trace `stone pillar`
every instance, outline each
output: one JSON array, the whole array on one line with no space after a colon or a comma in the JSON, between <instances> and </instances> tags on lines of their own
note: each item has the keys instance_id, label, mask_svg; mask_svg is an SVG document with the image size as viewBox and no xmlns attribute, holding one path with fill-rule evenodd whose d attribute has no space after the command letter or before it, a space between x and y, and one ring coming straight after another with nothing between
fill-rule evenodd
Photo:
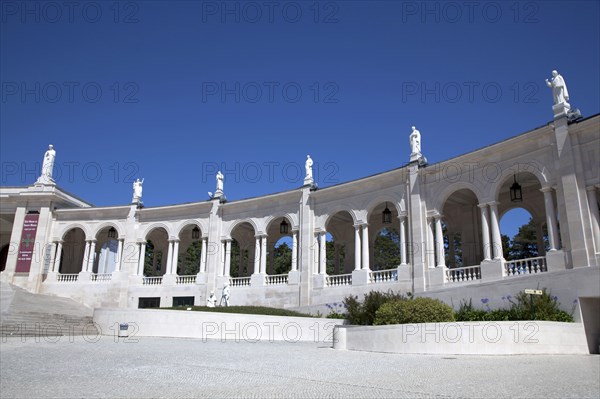
<instances>
[{"instance_id":1,"label":"stone pillar","mask_svg":"<svg viewBox=\"0 0 600 399\"><path fill-rule=\"evenodd\" d=\"M267 236L265 235L261 237L261 254L260 269L260 273L262 274L266 274L266 270L267 252Z\"/></svg>"},{"instance_id":2,"label":"stone pillar","mask_svg":"<svg viewBox=\"0 0 600 399\"><path fill-rule=\"evenodd\" d=\"M487 204L478 204L479 209L480 208L482 228L482 240L484 260L487 261L491 260L491 250L489 228L488 217Z\"/></svg>"},{"instance_id":3,"label":"stone pillar","mask_svg":"<svg viewBox=\"0 0 600 399\"><path fill-rule=\"evenodd\" d=\"M172 274L172 270L173 252L173 241L169 239L168 244L168 252L166 266L166 273L164 274Z\"/></svg>"},{"instance_id":4,"label":"stone pillar","mask_svg":"<svg viewBox=\"0 0 600 399\"><path fill-rule=\"evenodd\" d=\"M297 271L297 251L298 231L294 230L293 232L292 230L292 258L291 271Z\"/></svg>"},{"instance_id":5,"label":"stone pillar","mask_svg":"<svg viewBox=\"0 0 600 399\"><path fill-rule=\"evenodd\" d=\"M146 242L144 241L139 243L139 254L137 271L137 275L143 276L144 272L145 255L146 249Z\"/></svg>"},{"instance_id":6,"label":"stone pillar","mask_svg":"<svg viewBox=\"0 0 600 399\"><path fill-rule=\"evenodd\" d=\"M600 253L600 213L598 207L596 188L595 186L591 186L586 188L591 215L592 229L595 247L595 253Z\"/></svg>"},{"instance_id":7,"label":"stone pillar","mask_svg":"<svg viewBox=\"0 0 600 399\"><path fill-rule=\"evenodd\" d=\"M199 272L202 273L206 273L207 247L207 238L203 236L201 244L201 255Z\"/></svg>"},{"instance_id":8,"label":"stone pillar","mask_svg":"<svg viewBox=\"0 0 600 399\"><path fill-rule=\"evenodd\" d=\"M494 260L503 260L503 253L502 249L501 236L498 217L497 202L493 202L489 204L490 208L491 219L492 241L493 252L494 256Z\"/></svg>"},{"instance_id":9,"label":"stone pillar","mask_svg":"<svg viewBox=\"0 0 600 399\"><path fill-rule=\"evenodd\" d=\"M435 217L436 243L437 267L445 267L445 257L444 242L442 226L441 221L442 215L437 215Z\"/></svg>"},{"instance_id":10,"label":"stone pillar","mask_svg":"<svg viewBox=\"0 0 600 399\"><path fill-rule=\"evenodd\" d=\"M256 236L255 242L255 246L254 267L254 273L252 274L260 274L260 270L261 250L261 245L260 240L261 240L260 236Z\"/></svg>"},{"instance_id":11,"label":"stone pillar","mask_svg":"<svg viewBox=\"0 0 600 399\"><path fill-rule=\"evenodd\" d=\"M93 269L96 257L96 240L91 240L89 254L89 261L87 267L87 271L91 273L93 273Z\"/></svg>"},{"instance_id":12,"label":"stone pillar","mask_svg":"<svg viewBox=\"0 0 600 399\"><path fill-rule=\"evenodd\" d=\"M356 225L354 226L355 230L355 266L354 270L360 270L361 268L361 243L360 230L361 226L360 225Z\"/></svg>"},{"instance_id":13,"label":"stone pillar","mask_svg":"<svg viewBox=\"0 0 600 399\"><path fill-rule=\"evenodd\" d=\"M228 238L225 242L225 257L224 276L229 277L231 273L230 274L231 260L231 248L232 240Z\"/></svg>"},{"instance_id":14,"label":"stone pillar","mask_svg":"<svg viewBox=\"0 0 600 399\"><path fill-rule=\"evenodd\" d=\"M322 231L319 235L319 274L323 275L326 274L326 232Z\"/></svg>"},{"instance_id":15,"label":"stone pillar","mask_svg":"<svg viewBox=\"0 0 600 399\"><path fill-rule=\"evenodd\" d=\"M364 223L362 227L362 269L365 270L369 271L370 270L369 259L369 241L368 228L368 224Z\"/></svg>"},{"instance_id":16,"label":"stone pillar","mask_svg":"<svg viewBox=\"0 0 600 399\"><path fill-rule=\"evenodd\" d=\"M26 213L26 207L18 207L15 212L13 225L9 244L9 248L5 270L0 273L3 281L11 282L15 272L17 262L19 245L21 238L24 220Z\"/></svg>"},{"instance_id":17,"label":"stone pillar","mask_svg":"<svg viewBox=\"0 0 600 399\"><path fill-rule=\"evenodd\" d=\"M558 230L552 195L552 187L545 187L540 190L543 192L547 226L548 231L549 251L556 251L559 247L557 237L558 239Z\"/></svg>"},{"instance_id":18,"label":"stone pillar","mask_svg":"<svg viewBox=\"0 0 600 399\"><path fill-rule=\"evenodd\" d=\"M179 246L179 240L174 240L173 245L173 256L171 268L171 274L178 274L178 266Z\"/></svg>"},{"instance_id":19,"label":"stone pillar","mask_svg":"<svg viewBox=\"0 0 600 399\"><path fill-rule=\"evenodd\" d=\"M54 244L56 244L56 253L53 264L52 271L53 273L57 273L59 272L60 264L62 257L62 249L63 243L62 241L58 241Z\"/></svg>"},{"instance_id":20,"label":"stone pillar","mask_svg":"<svg viewBox=\"0 0 600 399\"><path fill-rule=\"evenodd\" d=\"M434 238L434 217L428 217L427 220L427 263L429 268L435 268L435 254L434 245L435 247Z\"/></svg>"},{"instance_id":21,"label":"stone pillar","mask_svg":"<svg viewBox=\"0 0 600 399\"><path fill-rule=\"evenodd\" d=\"M119 238L121 239L118 239L118 244L116 258L115 272L120 272L122 268L123 249L124 239Z\"/></svg>"},{"instance_id":22,"label":"stone pillar","mask_svg":"<svg viewBox=\"0 0 600 399\"><path fill-rule=\"evenodd\" d=\"M401 265L407 265L406 250L406 234L405 230L406 228L405 224L406 220L406 216L405 215L401 215L400 217L399 215L400 225L400 251Z\"/></svg>"},{"instance_id":23,"label":"stone pillar","mask_svg":"<svg viewBox=\"0 0 600 399\"><path fill-rule=\"evenodd\" d=\"M88 270L87 271L89 261L90 247L90 241L86 239L85 244L84 255L81 268L81 272L87 272Z\"/></svg>"}]
</instances>

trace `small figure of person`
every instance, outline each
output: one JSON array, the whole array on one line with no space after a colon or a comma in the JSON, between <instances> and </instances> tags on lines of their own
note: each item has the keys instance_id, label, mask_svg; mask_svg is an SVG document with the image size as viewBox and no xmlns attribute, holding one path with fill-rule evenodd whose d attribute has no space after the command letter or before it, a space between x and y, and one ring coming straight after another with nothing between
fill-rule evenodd
<instances>
[{"instance_id":1,"label":"small figure of person","mask_svg":"<svg viewBox=\"0 0 600 399\"><path fill-rule=\"evenodd\" d=\"M142 187L144 180L142 178L141 182L139 178L133 183L133 197L132 202L138 202L141 200L142 196Z\"/></svg>"},{"instance_id":2,"label":"small figure of person","mask_svg":"<svg viewBox=\"0 0 600 399\"><path fill-rule=\"evenodd\" d=\"M551 80L545 79L546 83L548 87L552 89L553 95L553 100L555 105L562 103L568 103L569 99L569 96L566 84L564 78L555 70L553 70Z\"/></svg>"},{"instance_id":3,"label":"small figure of person","mask_svg":"<svg viewBox=\"0 0 600 399\"><path fill-rule=\"evenodd\" d=\"M222 291L222 295L220 303L220 305L222 305L224 301L224 306L227 307L229 306L230 291L229 284L227 283L225 283Z\"/></svg>"},{"instance_id":4,"label":"small figure of person","mask_svg":"<svg viewBox=\"0 0 600 399\"><path fill-rule=\"evenodd\" d=\"M207 298L207 307L213 308L216 307L217 299L213 290L212 292L211 290L209 298Z\"/></svg>"}]
</instances>

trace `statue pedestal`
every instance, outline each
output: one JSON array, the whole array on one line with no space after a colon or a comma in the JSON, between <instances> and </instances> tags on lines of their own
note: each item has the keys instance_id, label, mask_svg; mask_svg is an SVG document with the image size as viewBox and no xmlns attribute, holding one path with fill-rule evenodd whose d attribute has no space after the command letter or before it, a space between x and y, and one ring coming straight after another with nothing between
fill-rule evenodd
<instances>
[{"instance_id":1,"label":"statue pedestal","mask_svg":"<svg viewBox=\"0 0 600 399\"><path fill-rule=\"evenodd\" d=\"M565 253L561 250L554 250L546 252L546 257L547 271L565 270L566 268Z\"/></svg>"},{"instance_id":2,"label":"statue pedestal","mask_svg":"<svg viewBox=\"0 0 600 399\"><path fill-rule=\"evenodd\" d=\"M503 259L497 259L493 260L485 260L480 263L481 277L481 281L491 281L500 280L506 275L504 263Z\"/></svg>"},{"instance_id":3,"label":"statue pedestal","mask_svg":"<svg viewBox=\"0 0 600 399\"><path fill-rule=\"evenodd\" d=\"M313 178L305 178L304 181L304 186L311 186L315 183L314 182Z\"/></svg>"},{"instance_id":4,"label":"statue pedestal","mask_svg":"<svg viewBox=\"0 0 600 399\"><path fill-rule=\"evenodd\" d=\"M313 288L318 289L323 289L326 285L326 275L324 274L314 274L313 277Z\"/></svg>"},{"instance_id":5,"label":"statue pedestal","mask_svg":"<svg viewBox=\"0 0 600 399\"><path fill-rule=\"evenodd\" d=\"M370 280L370 270L362 269L360 270L353 270L352 273L352 285L355 286L365 285L369 284Z\"/></svg>"},{"instance_id":6,"label":"statue pedestal","mask_svg":"<svg viewBox=\"0 0 600 399\"><path fill-rule=\"evenodd\" d=\"M288 285L296 285L300 284L301 274L300 272L296 270L297 271L290 271L288 274Z\"/></svg>"},{"instance_id":7,"label":"statue pedestal","mask_svg":"<svg viewBox=\"0 0 600 399\"><path fill-rule=\"evenodd\" d=\"M400 281L410 281L412 280L411 271L412 267L408 264L404 264L403 266L402 264L398 266L397 275L397 280Z\"/></svg>"},{"instance_id":8,"label":"statue pedestal","mask_svg":"<svg viewBox=\"0 0 600 399\"><path fill-rule=\"evenodd\" d=\"M437 267L429 269L429 288L439 287L443 286L446 280L446 266L439 266Z\"/></svg>"},{"instance_id":9,"label":"statue pedestal","mask_svg":"<svg viewBox=\"0 0 600 399\"><path fill-rule=\"evenodd\" d=\"M417 153L412 153L410 156L410 162L417 162L422 155L423 154Z\"/></svg>"},{"instance_id":10,"label":"statue pedestal","mask_svg":"<svg viewBox=\"0 0 600 399\"><path fill-rule=\"evenodd\" d=\"M265 286L266 284L266 274L256 273L251 275L250 280L250 284L252 287L261 286Z\"/></svg>"},{"instance_id":11,"label":"statue pedestal","mask_svg":"<svg viewBox=\"0 0 600 399\"><path fill-rule=\"evenodd\" d=\"M567 117L567 115L571 108L569 103L565 102L563 103L556 104L552 107L554 115L554 119L558 119L560 118Z\"/></svg>"}]
</instances>

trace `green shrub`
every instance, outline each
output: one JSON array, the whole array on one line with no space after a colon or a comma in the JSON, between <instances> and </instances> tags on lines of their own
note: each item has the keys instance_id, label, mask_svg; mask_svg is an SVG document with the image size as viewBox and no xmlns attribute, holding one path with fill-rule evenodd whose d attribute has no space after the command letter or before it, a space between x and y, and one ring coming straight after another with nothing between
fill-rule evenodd
<instances>
[{"instance_id":1,"label":"green shrub","mask_svg":"<svg viewBox=\"0 0 600 399\"><path fill-rule=\"evenodd\" d=\"M344 303L346 307L347 313L346 317L349 323L355 325L373 325L375 318L375 314L382 305L388 302L396 300L403 300L407 299L401 293L393 293L391 290L385 293L377 291L371 291L363 296L364 298L363 302L359 302L357 297L351 296L345 298Z\"/></svg>"},{"instance_id":2,"label":"green shrub","mask_svg":"<svg viewBox=\"0 0 600 399\"><path fill-rule=\"evenodd\" d=\"M421 297L411 300L396 300L383 304L376 313L374 324L379 325L417 323L450 322L455 320L453 309L439 300L425 297Z\"/></svg>"},{"instance_id":3,"label":"green shrub","mask_svg":"<svg viewBox=\"0 0 600 399\"><path fill-rule=\"evenodd\" d=\"M564 311L559 308L560 304L556 297L551 296L549 292L545 288L542 295L532 295L532 298L522 290L515 298L517 302L512 302L511 309L518 313L519 320L536 320L555 321L572 322L574 321L572 315Z\"/></svg>"},{"instance_id":4,"label":"green shrub","mask_svg":"<svg viewBox=\"0 0 600 399\"><path fill-rule=\"evenodd\" d=\"M473 308L471 298L468 303L466 301L462 301L460 305L458 310L455 315L456 321L484 321L487 313L485 310Z\"/></svg>"},{"instance_id":5,"label":"green shrub","mask_svg":"<svg viewBox=\"0 0 600 399\"><path fill-rule=\"evenodd\" d=\"M326 318L333 319L345 319L347 318L347 314L343 313L339 313L334 311L335 312L329 313L326 317Z\"/></svg>"}]
</instances>

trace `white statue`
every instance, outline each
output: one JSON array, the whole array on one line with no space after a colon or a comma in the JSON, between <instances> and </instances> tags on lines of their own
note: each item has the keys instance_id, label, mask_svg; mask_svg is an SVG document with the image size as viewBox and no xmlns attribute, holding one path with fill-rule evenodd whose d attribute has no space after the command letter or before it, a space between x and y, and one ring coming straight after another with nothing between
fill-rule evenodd
<instances>
[{"instance_id":1,"label":"white statue","mask_svg":"<svg viewBox=\"0 0 600 399\"><path fill-rule=\"evenodd\" d=\"M554 69L552 72L552 77L550 81L547 79L545 80L548 87L552 89L554 103L555 105L569 102L569 96L566 84L563 77Z\"/></svg>"},{"instance_id":2,"label":"white statue","mask_svg":"<svg viewBox=\"0 0 600 399\"><path fill-rule=\"evenodd\" d=\"M133 197L132 201L133 203L137 203L141 201L142 195L142 186L144 181L143 177L141 182L139 178L133 183Z\"/></svg>"},{"instance_id":3,"label":"white statue","mask_svg":"<svg viewBox=\"0 0 600 399\"><path fill-rule=\"evenodd\" d=\"M230 292L229 283L225 283L222 291L221 304L224 302L225 306L228 307L229 305Z\"/></svg>"},{"instance_id":4,"label":"white statue","mask_svg":"<svg viewBox=\"0 0 600 399\"><path fill-rule=\"evenodd\" d=\"M312 165L313 163L311 157L310 159L310 155L307 155L306 158L306 164L305 162L304 167L306 170L306 177L304 178L305 182L307 180L311 180L312 182Z\"/></svg>"},{"instance_id":5,"label":"white statue","mask_svg":"<svg viewBox=\"0 0 600 399\"><path fill-rule=\"evenodd\" d=\"M222 196L223 195L224 183L224 175L220 172L222 171L218 171L216 175L216 191L213 197L214 198L218 198Z\"/></svg>"},{"instance_id":6,"label":"white statue","mask_svg":"<svg viewBox=\"0 0 600 399\"><path fill-rule=\"evenodd\" d=\"M53 148L53 145L49 145L48 149L45 153L40 176L37 181L37 183L48 184L54 184L54 180L52 177L53 169L55 161L56 156L56 152Z\"/></svg>"},{"instance_id":7,"label":"white statue","mask_svg":"<svg viewBox=\"0 0 600 399\"><path fill-rule=\"evenodd\" d=\"M412 131L409 138L411 147L411 155L421 155L421 136L419 130L417 130L415 126L412 126Z\"/></svg>"},{"instance_id":8,"label":"white statue","mask_svg":"<svg viewBox=\"0 0 600 399\"><path fill-rule=\"evenodd\" d=\"M217 300L215 295L214 291L211 291L210 294L209 298L207 300L207 305L205 306L212 308L216 307Z\"/></svg>"}]
</instances>

